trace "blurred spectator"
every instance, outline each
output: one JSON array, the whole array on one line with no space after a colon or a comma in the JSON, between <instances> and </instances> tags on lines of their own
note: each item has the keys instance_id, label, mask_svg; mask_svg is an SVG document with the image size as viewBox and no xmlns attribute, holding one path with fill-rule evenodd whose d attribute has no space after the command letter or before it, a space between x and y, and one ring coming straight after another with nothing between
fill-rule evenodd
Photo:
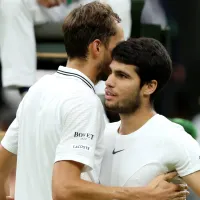
<instances>
[{"instance_id":1,"label":"blurred spectator","mask_svg":"<svg viewBox=\"0 0 200 200\"><path fill-rule=\"evenodd\" d=\"M62 21L67 14L81 3L91 2L93 0L82 0L78 1L76 0L70 1L70 4L67 4L66 0L0 0L0 43L1 55L0 55L2 66L2 77L3 87L13 87L17 88L22 96L35 81L36 77L36 45L34 31L34 24L39 24L46 23L51 21L55 22Z\"/></svg>"},{"instance_id":2,"label":"blurred spectator","mask_svg":"<svg viewBox=\"0 0 200 200\"><path fill-rule=\"evenodd\" d=\"M143 9L141 19L141 23L144 24L151 24L160 25L162 29L165 29L167 26L167 19L163 8L160 2L160 0L145 0L144 8Z\"/></svg>"},{"instance_id":3,"label":"blurred spectator","mask_svg":"<svg viewBox=\"0 0 200 200\"><path fill-rule=\"evenodd\" d=\"M0 0L0 55L2 70L2 84L4 88L14 88L18 90L22 97L23 97L31 85L35 82L36 76L36 45L34 31L34 24L39 24L46 23L52 21L57 22L63 20L66 15L75 7L79 5L79 3L85 3L93 1L91 0L82 0L78 1L76 0L70 1L70 4L67 4L66 0ZM4 93L1 88L0 123L0 129L5 131L13 119L15 111L13 104L9 104L9 99L5 98L3 100Z\"/></svg>"}]
</instances>

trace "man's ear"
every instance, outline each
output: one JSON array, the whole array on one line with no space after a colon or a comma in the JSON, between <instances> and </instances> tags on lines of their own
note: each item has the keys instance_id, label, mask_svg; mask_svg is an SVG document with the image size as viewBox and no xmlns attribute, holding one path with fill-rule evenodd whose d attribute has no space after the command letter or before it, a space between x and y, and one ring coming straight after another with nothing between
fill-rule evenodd
<instances>
[{"instance_id":1,"label":"man's ear","mask_svg":"<svg viewBox=\"0 0 200 200\"><path fill-rule=\"evenodd\" d=\"M103 44L102 46L102 42L98 39L94 40L89 46L89 48L91 53L94 57L98 57L100 54L102 50Z\"/></svg>"},{"instance_id":2,"label":"man's ear","mask_svg":"<svg viewBox=\"0 0 200 200\"><path fill-rule=\"evenodd\" d=\"M143 95L148 96L152 95L156 90L158 85L158 82L155 80L151 80L150 82L143 85L142 89Z\"/></svg>"}]
</instances>

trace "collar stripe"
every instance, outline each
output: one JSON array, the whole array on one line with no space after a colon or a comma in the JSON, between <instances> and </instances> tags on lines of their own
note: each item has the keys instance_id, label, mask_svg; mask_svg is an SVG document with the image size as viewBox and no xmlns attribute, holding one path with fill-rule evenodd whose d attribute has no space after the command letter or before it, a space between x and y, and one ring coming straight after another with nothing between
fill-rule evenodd
<instances>
[{"instance_id":1,"label":"collar stripe","mask_svg":"<svg viewBox=\"0 0 200 200\"><path fill-rule=\"evenodd\" d=\"M60 70L57 70L57 73L67 76L72 76L80 79L81 80L89 87L95 92L95 90L91 83L86 79L82 76L78 74L69 72L65 72Z\"/></svg>"}]
</instances>

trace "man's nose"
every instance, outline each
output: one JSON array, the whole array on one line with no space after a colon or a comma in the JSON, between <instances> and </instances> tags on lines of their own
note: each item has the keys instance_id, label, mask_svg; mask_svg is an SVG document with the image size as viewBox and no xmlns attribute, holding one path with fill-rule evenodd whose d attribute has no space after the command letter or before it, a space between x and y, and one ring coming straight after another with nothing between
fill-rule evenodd
<instances>
[{"instance_id":1,"label":"man's nose","mask_svg":"<svg viewBox=\"0 0 200 200\"><path fill-rule=\"evenodd\" d=\"M107 79L105 84L106 84L107 87L114 87L115 83L115 79L114 74L111 73L108 77L108 79Z\"/></svg>"}]
</instances>

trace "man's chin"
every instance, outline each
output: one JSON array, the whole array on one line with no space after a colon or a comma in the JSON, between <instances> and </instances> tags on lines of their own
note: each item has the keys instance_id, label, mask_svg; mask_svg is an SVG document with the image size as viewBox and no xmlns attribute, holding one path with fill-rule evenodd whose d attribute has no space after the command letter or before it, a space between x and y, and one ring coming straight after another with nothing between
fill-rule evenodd
<instances>
[{"instance_id":1,"label":"man's chin","mask_svg":"<svg viewBox=\"0 0 200 200\"><path fill-rule=\"evenodd\" d=\"M105 106L106 110L114 113L121 114L129 114L135 112L138 108L133 109L130 107L120 107L113 104L109 104L107 101L107 104L105 100Z\"/></svg>"},{"instance_id":2,"label":"man's chin","mask_svg":"<svg viewBox=\"0 0 200 200\"><path fill-rule=\"evenodd\" d=\"M116 113L118 112L118 108L113 105L111 105L105 102L105 106L106 110L113 112L117 112Z\"/></svg>"}]
</instances>

